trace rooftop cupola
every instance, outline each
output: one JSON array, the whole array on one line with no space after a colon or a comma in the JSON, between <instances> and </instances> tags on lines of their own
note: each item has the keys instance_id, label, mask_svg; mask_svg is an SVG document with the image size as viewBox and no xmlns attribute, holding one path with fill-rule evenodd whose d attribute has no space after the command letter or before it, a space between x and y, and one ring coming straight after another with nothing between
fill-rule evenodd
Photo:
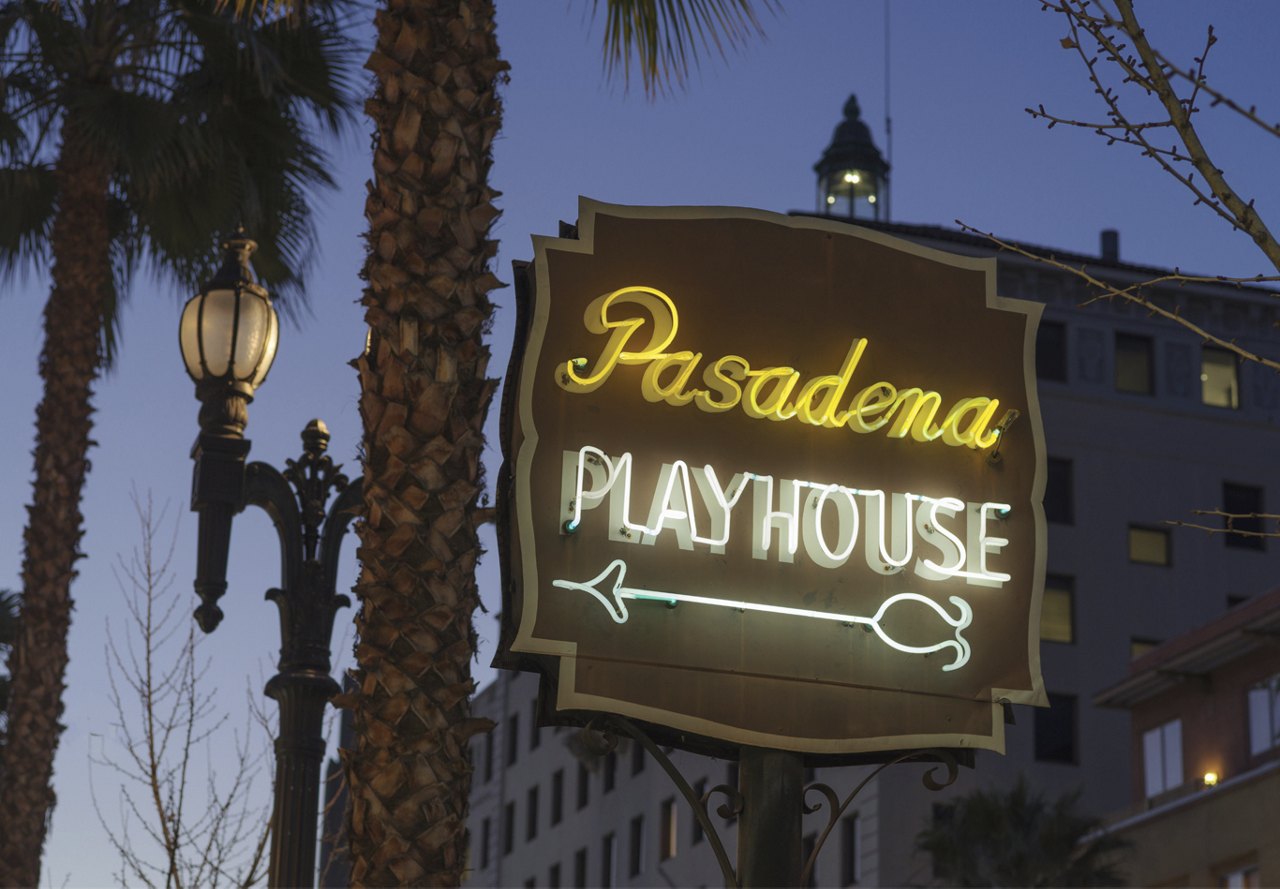
<instances>
[{"instance_id":1,"label":"rooftop cupola","mask_svg":"<svg viewBox=\"0 0 1280 889\"><path fill-rule=\"evenodd\" d=\"M889 167L873 141L868 127L860 116L860 109L856 96L851 95L844 107L844 119L836 128L831 141L814 168L818 178L818 212L839 217L880 219L887 187Z\"/></svg>"}]
</instances>

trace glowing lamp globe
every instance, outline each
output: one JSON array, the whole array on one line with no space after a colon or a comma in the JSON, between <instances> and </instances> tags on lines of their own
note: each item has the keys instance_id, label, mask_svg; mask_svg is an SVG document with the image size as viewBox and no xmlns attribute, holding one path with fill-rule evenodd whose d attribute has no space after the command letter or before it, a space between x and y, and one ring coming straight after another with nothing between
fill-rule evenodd
<instances>
[{"instance_id":1,"label":"glowing lamp globe","mask_svg":"<svg viewBox=\"0 0 1280 889\"><path fill-rule=\"evenodd\" d=\"M248 417L244 407L267 377L278 347L279 320L266 289L257 283L249 259L257 244L241 234L224 243L224 262L217 272L184 307L180 322L180 345L187 372L196 384L198 397L205 407L201 412L202 429L229 434L241 434Z\"/></svg>"}]
</instances>

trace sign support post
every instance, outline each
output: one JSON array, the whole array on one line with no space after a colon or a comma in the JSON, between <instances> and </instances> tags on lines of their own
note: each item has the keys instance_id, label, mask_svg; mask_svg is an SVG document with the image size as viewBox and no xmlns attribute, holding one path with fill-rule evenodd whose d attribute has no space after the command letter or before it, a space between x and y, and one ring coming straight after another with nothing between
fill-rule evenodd
<instances>
[{"instance_id":1,"label":"sign support post","mask_svg":"<svg viewBox=\"0 0 1280 889\"><path fill-rule=\"evenodd\" d=\"M802 827L804 780L803 756L794 752L743 746L740 753L739 770L743 807L739 820L737 860L739 884L745 889L760 887L798 887L803 864L802 853Z\"/></svg>"}]
</instances>

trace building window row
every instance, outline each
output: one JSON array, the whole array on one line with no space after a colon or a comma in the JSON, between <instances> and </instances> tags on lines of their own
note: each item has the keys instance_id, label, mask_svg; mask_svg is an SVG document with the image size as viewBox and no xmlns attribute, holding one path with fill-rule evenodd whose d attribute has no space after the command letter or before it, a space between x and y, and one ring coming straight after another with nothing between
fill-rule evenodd
<instances>
[{"instance_id":1,"label":"building window row","mask_svg":"<svg viewBox=\"0 0 1280 889\"><path fill-rule=\"evenodd\" d=\"M1114 387L1117 392L1142 395L1155 395L1155 340L1150 336L1117 332L1114 341ZM1236 410L1240 405L1239 358L1232 350L1204 344L1201 348L1199 381L1200 400L1203 405ZM1040 380L1067 382L1069 378L1067 326L1061 321L1042 320L1037 333L1036 354L1036 374Z\"/></svg>"},{"instance_id":2,"label":"building window row","mask_svg":"<svg viewBox=\"0 0 1280 889\"><path fill-rule=\"evenodd\" d=\"M1222 502L1224 541L1227 548L1264 550L1266 545L1263 490L1260 486L1229 482L1222 482ZM1049 456L1046 461L1046 480L1043 503L1046 521L1057 524L1075 524L1073 461L1067 458ZM1168 564L1168 531L1163 529L1146 528L1134 538L1132 531L1130 542L1131 560L1153 564Z\"/></svg>"}]
</instances>

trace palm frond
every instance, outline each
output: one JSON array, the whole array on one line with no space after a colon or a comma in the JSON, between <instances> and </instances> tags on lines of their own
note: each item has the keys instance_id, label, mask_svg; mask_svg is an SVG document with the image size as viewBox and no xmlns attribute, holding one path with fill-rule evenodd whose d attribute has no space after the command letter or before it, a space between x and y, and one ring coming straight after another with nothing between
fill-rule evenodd
<instances>
[{"instance_id":1,"label":"palm frond","mask_svg":"<svg viewBox=\"0 0 1280 889\"><path fill-rule=\"evenodd\" d=\"M12 166L0 169L0 207L6 208L0 214L0 281L8 281L14 273L23 272L32 267L47 265L49 236L57 190L54 174L50 168L39 166Z\"/></svg>"},{"instance_id":2,"label":"palm frond","mask_svg":"<svg viewBox=\"0 0 1280 889\"><path fill-rule=\"evenodd\" d=\"M723 57L729 49L739 47L752 38L764 34L752 0L593 0L593 15L603 3L606 8L604 44L606 74L612 77L620 71L625 82L629 85L633 61L638 68L646 94L651 96L686 84L690 73L699 63L701 51L712 50ZM773 0L761 0L762 7L776 14L779 5Z\"/></svg>"}]
</instances>

